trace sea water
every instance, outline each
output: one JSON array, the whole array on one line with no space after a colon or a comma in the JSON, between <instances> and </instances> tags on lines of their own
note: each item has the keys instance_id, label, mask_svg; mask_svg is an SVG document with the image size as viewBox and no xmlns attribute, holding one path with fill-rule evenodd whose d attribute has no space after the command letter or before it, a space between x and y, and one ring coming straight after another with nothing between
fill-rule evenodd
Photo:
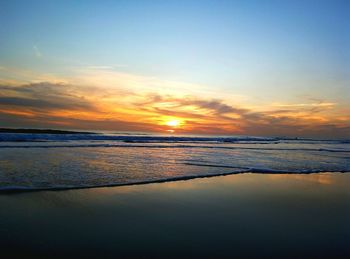
<instances>
[{"instance_id":1,"label":"sea water","mask_svg":"<svg viewBox=\"0 0 350 259\"><path fill-rule=\"evenodd\" d=\"M350 140L325 140L239 136L175 136L148 134L124 133L68 134L40 134L0 133L0 190L4 191L77 188L122 185L187 179L220 175L244 173L286 174L305 174L325 172L350 172Z\"/></svg>"}]
</instances>

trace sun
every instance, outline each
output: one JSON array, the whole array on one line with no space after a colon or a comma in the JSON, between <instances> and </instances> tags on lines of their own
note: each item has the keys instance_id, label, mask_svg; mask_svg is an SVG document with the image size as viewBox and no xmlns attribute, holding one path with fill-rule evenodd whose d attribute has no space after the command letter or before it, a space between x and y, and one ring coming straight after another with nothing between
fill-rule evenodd
<instances>
[{"instance_id":1,"label":"sun","mask_svg":"<svg viewBox=\"0 0 350 259\"><path fill-rule=\"evenodd\" d=\"M181 125L181 121L176 119L172 119L174 120L170 120L165 123L167 126L173 127L177 127Z\"/></svg>"}]
</instances>

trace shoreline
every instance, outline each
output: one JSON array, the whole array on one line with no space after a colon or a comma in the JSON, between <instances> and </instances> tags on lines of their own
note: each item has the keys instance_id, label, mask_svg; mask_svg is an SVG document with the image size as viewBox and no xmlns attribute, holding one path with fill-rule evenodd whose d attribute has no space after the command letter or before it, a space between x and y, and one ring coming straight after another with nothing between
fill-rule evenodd
<instances>
[{"instance_id":1,"label":"shoreline","mask_svg":"<svg viewBox=\"0 0 350 259\"><path fill-rule=\"evenodd\" d=\"M197 179L201 179L221 177L235 175L251 174L272 175L309 175L316 174L314 175L323 174L345 174L350 173L350 171L320 171L316 172L312 171L306 172L299 172L279 171L253 170L248 171L234 172L213 174L211 175L198 175L182 176L170 178L154 180L143 181L137 182L121 183L111 184L95 185L87 186L73 186L41 187L35 188L37 187L12 186L0 187L0 195L15 194L21 193L38 192L42 192L49 191L56 192L74 190L79 190L92 189L114 187L132 186L143 185L155 184L176 182L185 181L189 181Z\"/></svg>"}]
</instances>

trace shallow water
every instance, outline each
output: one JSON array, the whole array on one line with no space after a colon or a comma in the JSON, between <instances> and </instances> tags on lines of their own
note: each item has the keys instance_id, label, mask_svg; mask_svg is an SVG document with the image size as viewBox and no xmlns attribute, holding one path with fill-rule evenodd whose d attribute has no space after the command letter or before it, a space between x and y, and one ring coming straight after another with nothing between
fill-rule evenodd
<instances>
[{"instance_id":1,"label":"shallow water","mask_svg":"<svg viewBox=\"0 0 350 259\"><path fill-rule=\"evenodd\" d=\"M29 257L106 257L110 258L139 256L144 257L202 257L307 258L350 258L350 174L333 173L303 174L247 174L143 185L60 191L50 191L4 194L0 195L0 220L1 240L0 247L2 255Z\"/></svg>"},{"instance_id":2,"label":"shallow water","mask_svg":"<svg viewBox=\"0 0 350 259\"><path fill-rule=\"evenodd\" d=\"M142 135L100 134L64 134L60 135L44 134L8 134L2 133L0 137L0 190L14 190L62 188L74 188L115 185L185 179L225 174L250 172L261 173L293 173L350 172L350 142L345 140L317 140L247 137L226 137L180 136L176 137L168 136Z\"/></svg>"}]
</instances>

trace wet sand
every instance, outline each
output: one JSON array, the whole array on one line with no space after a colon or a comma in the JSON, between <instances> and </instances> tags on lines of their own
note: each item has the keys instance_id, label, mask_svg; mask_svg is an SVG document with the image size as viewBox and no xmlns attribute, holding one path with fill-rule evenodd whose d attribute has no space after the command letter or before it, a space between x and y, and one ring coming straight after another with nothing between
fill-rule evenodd
<instances>
[{"instance_id":1,"label":"wet sand","mask_svg":"<svg viewBox=\"0 0 350 259\"><path fill-rule=\"evenodd\" d=\"M323 173L321 174L297 175L246 174L197 179L182 181L129 186L98 188L80 190L48 191L4 194L0 194L0 220L1 240L0 247L2 255L13 256L74 257L78 256L97 257L134 257L138 256L149 257L236 257L350 257L350 173Z\"/></svg>"}]
</instances>

